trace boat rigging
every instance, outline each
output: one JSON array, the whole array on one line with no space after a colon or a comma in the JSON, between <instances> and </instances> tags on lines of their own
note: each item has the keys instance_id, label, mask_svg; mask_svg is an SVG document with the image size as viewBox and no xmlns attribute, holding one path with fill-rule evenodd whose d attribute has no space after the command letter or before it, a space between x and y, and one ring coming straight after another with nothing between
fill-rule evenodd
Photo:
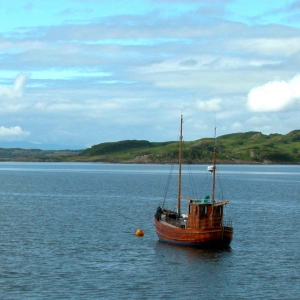
<instances>
[{"instance_id":1,"label":"boat rigging","mask_svg":"<svg viewBox=\"0 0 300 300\"><path fill-rule=\"evenodd\" d=\"M213 165L208 167L208 171L212 172L212 183L211 198L207 195L201 200L181 195L182 175L182 153L183 137L182 133L183 129L183 118L181 115L180 124L179 151L178 166L177 211L168 209L163 205L158 207L154 216L154 221L157 235L160 241L169 243L202 248L229 248L233 235L233 228L230 221L224 221L224 208L230 201L224 200L216 202L215 197L216 166L217 158L216 144L214 145L213 158ZM189 200L187 214L182 214L181 209L181 200ZM215 129L215 139L216 137L216 127Z\"/></svg>"}]
</instances>

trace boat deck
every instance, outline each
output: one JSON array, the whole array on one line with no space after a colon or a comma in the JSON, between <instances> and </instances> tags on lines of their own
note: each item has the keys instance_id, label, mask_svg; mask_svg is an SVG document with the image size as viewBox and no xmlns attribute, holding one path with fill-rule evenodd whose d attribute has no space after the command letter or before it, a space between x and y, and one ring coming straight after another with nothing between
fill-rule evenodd
<instances>
[{"instance_id":1,"label":"boat deck","mask_svg":"<svg viewBox=\"0 0 300 300\"><path fill-rule=\"evenodd\" d=\"M170 218L168 220L166 214L161 214L161 217L160 222L164 224L168 225L175 228L185 228L185 226L186 226L184 221L186 220L183 218L178 219L174 219Z\"/></svg>"}]
</instances>

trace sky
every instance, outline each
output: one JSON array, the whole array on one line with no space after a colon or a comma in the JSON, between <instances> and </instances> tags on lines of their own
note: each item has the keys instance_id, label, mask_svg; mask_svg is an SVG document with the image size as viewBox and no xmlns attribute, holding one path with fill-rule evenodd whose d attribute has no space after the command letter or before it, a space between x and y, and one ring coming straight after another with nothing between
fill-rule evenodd
<instances>
[{"instance_id":1,"label":"sky","mask_svg":"<svg viewBox=\"0 0 300 300\"><path fill-rule=\"evenodd\" d=\"M214 136L214 128L217 127L217 136L238 132L257 131L267 134L275 133L286 134L299 128L300 94L300 0L276 0L270 1L250 0L63 0L42 1L38 0L0 0L0 146L6 142L29 142L38 145L59 145L63 148L80 149L101 143L135 139L155 142L177 140L181 113L184 120L184 140L189 141Z\"/></svg>"}]
</instances>

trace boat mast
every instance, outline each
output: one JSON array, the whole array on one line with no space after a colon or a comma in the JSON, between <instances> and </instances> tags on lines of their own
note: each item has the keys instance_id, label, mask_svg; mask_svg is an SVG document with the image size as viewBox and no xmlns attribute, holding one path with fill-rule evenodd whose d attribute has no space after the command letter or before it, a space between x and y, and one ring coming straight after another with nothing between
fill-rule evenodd
<instances>
[{"instance_id":1,"label":"boat mast","mask_svg":"<svg viewBox=\"0 0 300 300\"><path fill-rule=\"evenodd\" d=\"M213 163L213 175L212 192L212 203L215 204L215 185L216 173L215 175L216 171L216 126L215 128L214 145Z\"/></svg>"},{"instance_id":2,"label":"boat mast","mask_svg":"<svg viewBox=\"0 0 300 300\"><path fill-rule=\"evenodd\" d=\"M178 193L177 210L178 215L180 218L181 212L181 200L180 202L181 196L181 181L182 163L182 139L183 141L182 130L183 118L181 114L180 131L180 136L179 153L179 167L178 184Z\"/></svg>"}]
</instances>

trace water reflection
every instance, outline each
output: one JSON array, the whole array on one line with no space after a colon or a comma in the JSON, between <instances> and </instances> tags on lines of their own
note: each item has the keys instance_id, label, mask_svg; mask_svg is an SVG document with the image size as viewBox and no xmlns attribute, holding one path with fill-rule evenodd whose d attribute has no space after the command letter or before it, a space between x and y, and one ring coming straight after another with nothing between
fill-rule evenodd
<instances>
[{"instance_id":1,"label":"water reflection","mask_svg":"<svg viewBox=\"0 0 300 300\"><path fill-rule=\"evenodd\" d=\"M190 247L178 245L174 245L158 241L156 242L155 249L156 251L159 255L167 257L178 256L183 260L189 260L194 261L194 259L198 259L200 258L209 260L222 258L222 256L227 255L231 253L232 249L227 249L223 250L217 249L201 249L193 247Z\"/></svg>"}]
</instances>

